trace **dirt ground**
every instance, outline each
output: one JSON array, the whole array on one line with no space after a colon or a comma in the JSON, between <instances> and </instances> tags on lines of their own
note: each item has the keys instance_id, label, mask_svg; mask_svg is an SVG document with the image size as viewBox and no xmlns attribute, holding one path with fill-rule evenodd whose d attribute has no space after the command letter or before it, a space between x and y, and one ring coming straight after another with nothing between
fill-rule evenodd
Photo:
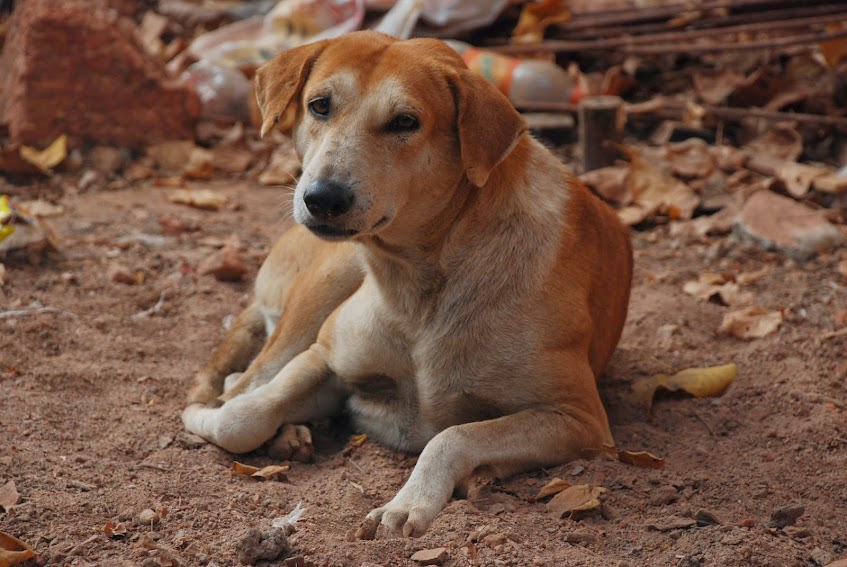
<instances>
[{"instance_id":1,"label":"dirt ground","mask_svg":"<svg viewBox=\"0 0 847 567\"><path fill-rule=\"evenodd\" d=\"M12 478L21 496L19 504L0 516L0 529L30 543L39 555L29 564L122 566L239 565L245 539L301 503L306 510L289 539L290 550L270 565L411 566L413 552L445 546L448 566L819 566L847 556L847 336L824 336L839 327L832 314L847 308L847 289L835 266L847 257L846 249L801 264L726 237L691 242L666 225L634 233L637 266L626 332L601 386L618 446L629 450L648 450L666 459L663 470L642 469L612 461L579 461L498 481L481 479L464 499L453 499L422 538L357 541L351 536L366 513L390 499L409 475L416 457L384 449L369 441L357 448L349 444L350 429L341 422L314 427L318 456L313 464L292 463L286 480L260 481L231 472L234 456L184 433L179 416L189 382L224 333L224 322L247 304L254 275L271 242L288 225L289 191L218 179L208 184L228 195L235 205L213 213L167 202L164 189L146 185L118 191L97 190L58 199L66 213L51 219L67 254L35 266L22 257L5 257L7 283L0 289L0 312L42 305L60 310L0 318L0 487ZM716 332L728 307L695 299L682 291L682 285L702 272L746 273L768 267L768 274L750 287L761 307L785 310L781 330L761 340L744 341ZM707 399L675 397L658 400L650 413L630 399L632 381L652 374L736 362L738 377L723 397ZM533 495L553 477L605 487L602 507L574 519L554 517ZM251 271L242 283L226 283L195 273L196 264L234 233ZM111 281L106 274L110 261L126 265L145 280L135 286ZM795 525L770 527L774 511L797 503L805 508ZM197 230L176 236L164 235L160 219L166 215L196 224ZM720 523L691 527L690 519L705 510ZM254 453L237 459L253 466L271 464L269 457ZM124 525L127 534L112 539L102 532L107 523ZM159 309L146 316L136 316L161 301Z\"/></svg>"}]
</instances>

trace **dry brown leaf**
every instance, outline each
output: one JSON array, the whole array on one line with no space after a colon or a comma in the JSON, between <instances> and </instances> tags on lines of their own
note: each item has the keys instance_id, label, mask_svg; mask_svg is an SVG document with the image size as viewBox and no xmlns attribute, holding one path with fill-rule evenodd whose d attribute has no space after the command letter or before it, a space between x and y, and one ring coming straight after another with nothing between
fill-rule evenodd
<instances>
[{"instance_id":1,"label":"dry brown leaf","mask_svg":"<svg viewBox=\"0 0 847 567\"><path fill-rule=\"evenodd\" d=\"M190 140L174 140L164 142L151 146L147 150L147 154L153 159L160 171L168 175L176 175L181 174L186 165L189 161L194 150L199 148Z\"/></svg>"},{"instance_id":2,"label":"dry brown leaf","mask_svg":"<svg viewBox=\"0 0 847 567\"><path fill-rule=\"evenodd\" d=\"M745 272L738 274L735 278L737 283L741 285L749 285L755 283L759 281L770 273L770 267L765 267L761 269L751 272Z\"/></svg>"},{"instance_id":3,"label":"dry brown leaf","mask_svg":"<svg viewBox=\"0 0 847 567\"><path fill-rule=\"evenodd\" d=\"M645 451L634 452L630 451L620 450L613 446L609 445L604 445L604 450L607 457L614 460L637 467L659 469L664 468L665 460L650 453Z\"/></svg>"},{"instance_id":4,"label":"dry brown leaf","mask_svg":"<svg viewBox=\"0 0 847 567\"><path fill-rule=\"evenodd\" d=\"M833 67L837 66L841 61L847 58L847 38L842 37L820 42L819 45L821 52L828 66ZM830 33L839 32L845 28L844 22L831 22L826 25L826 31Z\"/></svg>"},{"instance_id":5,"label":"dry brown leaf","mask_svg":"<svg viewBox=\"0 0 847 567\"><path fill-rule=\"evenodd\" d=\"M690 219L699 202L699 198L689 186L666 173L643 157L640 152L630 147L619 145L618 149L628 156L631 162L630 173L627 179L627 185L633 197L634 205L618 210L619 218L628 225L638 224L657 212L668 215L672 219Z\"/></svg>"},{"instance_id":6,"label":"dry brown leaf","mask_svg":"<svg viewBox=\"0 0 847 567\"><path fill-rule=\"evenodd\" d=\"M259 471L259 468L254 466L248 465L235 461L233 461L232 467L234 471L238 474L242 475L249 476Z\"/></svg>"},{"instance_id":7,"label":"dry brown leaf","mask_svg":"<svg viewBox=\"0 0 847 567\"><path fill-rule=\"evenodd\" d=\"M722 103L745 79L742 73L727 67L722 70L700 70L695 72L693 76L693 82L695 90L702 101L708 104L717 105Z\"/></svg>"},{"instance_id":8,"label":"dry brown leaf","mask_svg":"<svg viewBox=\"0 0 847 567\"><path fill-rule=\"evenodd\" d=\"M284 473L289 470L289 466L285 465L270 465L260 469L260 468L235 461L233 461L232 468L236 473L241 475L267 479Z\"/></svg>"},{"instance_id":9,"label":"dry brown leaf","mask_svg":"<svg viewBox=\"0 0 847 567\"><path fill-rule=\"evenodd\" d=\"M23 562L31 558L35 555L34 551L26 544L22 541L4 532L0 531L0 567L10 567Z\"/></svg>"},{"instance_id":10,"label":"dry brown leaf","mask_svg":"<svg viewBox=\"0 0 847 567\"><path fill-rule=\"evenodd\" d=\"M689 281L684 284L683 289L684 292L697 298L704 301L712 301L723 305L730 306L742 305L752 303L754 296L751 292L742 291L737 283L733 282L729 282L718 285L699 281Z\"/></svg>"},{"instance_id":11,"label":"dry brown leaf","mask_svg":"<svg viewBox=\"0 0 847 567\"><path fill-rule=\"evenodd\" d=\"M8 511L16 505L20 498L20 496L16 488L14 480L8 480L0 489L0 507L2 507L4 511Z\"/></svg>"},{"instance_id":12,"label":"dry brown leaf","mask_svg":"<svg viewBox=\"0 0 847 567\"><path fill-rule=\"evenodd\" d=\"M782 164L777 170L776 175L785 185L789 193L796 198L800 198L806 195L816 180L831 173L831 170L825 166L820 166L790 162Z\"/></svg>"},{"instance_id":13,"label":"dry brown leaf","mask_svg":"<svg viewBox=\"0 0 847 567\"><path fill-rule=\"evenodd\" d=\"M368 438L368 434L361 434L350 437L350 444L355 447L359 447L363 445Z\"/></svg>"},{"instance_id":14,"label":"dry brown leaf","mask_svg":"<svg viewBox=\"0 0 847 567\"><path fill-rule=\"evenodd\" d=\"M815 189L822 192L838 194L847 191L847 175L842 175L835 172L830 172L814 178L812 182Z\"/></svg>"},{"instance_id":15,"label":"dry brown leaf","mask_svg":"<svg viewBox=\"0 0 847 567\"><path fill-rule=\"evenodd\" d=\"M656 392L660 389L671 391L684 391L696 397L715 397L723 393L736 377L737 369L734 363L712 367L686 369L672 375L661 374L637 380L632 386L635 399L650 408Z\"/></svg>"},{"instance_id":16,"label":"dry brown leaf","mask_svg":"<svg viewBox=\"0 0 847 567\"><path fill-rule=\"evenodd\" d=\"M102 529L102 530L106 536L112 539L121 539L126 537L127 531L125 524L121 523L115 524L111 522L107 522Z\"/></svg>"},{"instance_id":17,"label":"dry brown leaf","mask_svg":"<svg viewBox=\"0 0 847 567\"><path fill-rule=\"evenodd\" d=\"M250 166L255 155L247 149L231 146L221 145L216 147L212 150L214 165L217 169L225 172L238 174L247 170Z\"/></svg>"},{"instance_id":18,"label":"dry brown leaf","mask_svg":"<svg viewBox=\"0 0 847 567\"><path fill-rule=\"evenodd\" d=\"M275 149L271 156L270 162L258 178L258 182L263 185L285 185L295 183L300 172L301 168L301 163L292 146L282 145Z\"/></svg>"},{"instance_id":19,"label":"dry brown leaf","mask_svg":"<svg viewBox=\"0 0 847 567\"><path fill-rule=\"evenodd\" d=\"M753 154L763 154L781 160L794 161L799 158L803 150L803 140L796 128L796 123L782 122L773 125L761 135L745 146Z\"/></svg>"},{"instance_id":20,"label":"dry brown leaf","mask_svg":"<svg viewBox=\"0 0 847 567\"><path fill-rule=\"evenodd\" d=\"M20 156L37 167L42 171L46 172L58 165L64 160L67 155L67 136L63 134L54 140L48 147L43 150L38 150L28 146L22 146L20 149Z\"/></svg>"},{"instance_id":21,"label":"dry brown leaf","mask_svg":"<svg viewBox=\"0 0 847 567\"><path fill-rule=\"evenodd\" d=\"M738 338L750 340L764 337L778 330L783 320L783 314L779 311L769 311L756 306L751 306L741 310L728 313L724 316L719 332L732 335Z\"/></svg>"},{"instance_id":22,"label":"dry brown leaf","mask_svg":"<svg viewBox=\"0 0 847 567\"><path fill-rule=\"evenodd\" d=\"M665 460L650 453L645 451L634 452L618 450L618 459L620 462L634 466L645 468L662 469L665 463Z\"/></svg>"},{"instance_id":23,"label":"dry brown leaf","mask_svg":"<svg viewBox=\"0 0 847 567\"><path fill-rule=\"evenodd\" d=\"M716 161L710 152L709 145L700 138L691 138L684 141L668 145L666 156L674 173L685 178L705 179L717 169Z\"/></svg>"},{"instance_id":24,"label":"dry brown leaf","mask_svg":"<svg viewBox=\"0 0 847 567\"><path fill-rule=\"evenodd\" d=\"M228 198L224 195L218 192L207 189L183 189L172 192L167 196L168 200L174 203L186 205L205 210L218 210L227 204Z\"/></svg>"},{"instance_id":25,"label":"dry brown leaf","mask_svg":"<svg viewBox=\"0 0 847 567\"><path fill-rule=\"evenodd\" d=\"M212 177L215 171L214 158L213 153L205 149L197 147L192 150L182 172L183 176L189 179L208 179Z\"/></svg>"},{"instance_id":26,"label":"dry brown leaf","mask_svg":"<svg viewBox=\"0 0 847 567\"><path fill-rule=\"evenodd\" d=\"M566 0L541 0L525 4L522 10L517 24L512 33L512 43L540 43L544 37L544 32L548 26L569 21L573 15L568 9Z\"/></svg>"},{"instance_id":27,"label":"dry brown leaf","mask_svg":"<svg viewBox=\"0 0 847 567\"><path fill-rule=\"evenodd\" d=\"M277 476L281 476L284 480L285 476L284 474L291 468L287 465L270 465L258 470L250 475L251 477L267 479Z\"/></svg>"},{"instance_id":28,"label":"dry brown leaf","mask_svg":"<svg viewBox=\"0 0 847 567\"><path fill-rule=\"evenodd\" d=\"M18 208L29 215L43 218L48 217L58 216L64 213L64 208L60 205L55 205L42 199L34 199L36 200L25 201L17 203Z\"/></svg>"},{"instance_id":29,"label":"dry brown leaf","mask_svg":"<svg viewBox=\"0 0 847 567\"><path fill-rule=\"evenodd\" d=\"M629 167L619 165L615 165L596 169L582 174L578 178L590 187L605 200L610 201L619 205L625 205L630 203L632 199L627 187L626 180L629 173Z\"/></svg>"},{"instance_id":30,"label":"dry brown leaf","mask_svg":"<svg viewBox=\"0 0 847 567\"><path fill-rule=\"evenodd\" d=\"M556 494L572 486L571 484L557 477L556 477L541 488L534 498L535 501L538 501L549 496Z\"/></svg>"},{"instance_id":31,"label":"dry brown leaf","mask_svg":"<svg viewBox=\"0 0 847 567\"><path fill-rule=\"evenodd\" d=\"M595 509L600 506L599 496L607 491L605 488L585 484L581 485L574 485L569 487L555 495L547 505L548 510L557 517L563 517L568 514Z\"/></svg>"}]
</instances>

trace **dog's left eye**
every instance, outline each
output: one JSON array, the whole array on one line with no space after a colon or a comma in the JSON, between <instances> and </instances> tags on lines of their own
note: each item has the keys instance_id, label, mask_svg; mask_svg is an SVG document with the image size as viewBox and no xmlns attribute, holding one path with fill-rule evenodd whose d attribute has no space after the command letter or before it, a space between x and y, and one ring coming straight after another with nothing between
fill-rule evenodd
<instances>
[{"instance_id":1,"label":"dog's left eye","mask_svg":"<svg viewBox=\"0 0 847 567\"><path fill-rule=\"evenodd\" d=\"M330 108L330 99L323 97L319 97L311 100L308 105L311 112L315 115L321 117L325 117L329 114Z\"/></svg>"},{"instance_id":2,"label":"dog's left eye","mask_svg":"<svg viewBox=\"0 0 847 567\"><path fill-rule=\"evenodd\" d=\"M417 118L409 114L399 114L389 123L387 129L393 132L408 132L417 130L419 127L419 122Z\"/></svg>"}]
</instances>

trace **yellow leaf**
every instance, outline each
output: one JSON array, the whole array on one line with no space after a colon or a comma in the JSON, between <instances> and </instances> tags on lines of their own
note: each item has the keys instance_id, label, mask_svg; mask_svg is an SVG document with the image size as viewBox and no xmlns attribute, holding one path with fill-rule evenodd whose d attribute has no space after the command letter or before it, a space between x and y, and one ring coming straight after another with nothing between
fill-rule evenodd
<instances>
[{"instance_id":1,"label":"yellow leaf","mask_svg":"<svg viewBox=\"0 0 847 567\"><path fill-rule=\"evenodd\" d=\"M512 34L512 43L540 43L543 39L545 29L552 24L564 23L570 20L572 15L568 9L566 0L540 0L532 3L525 4L522 10L517 24Z\"/></svg>"},{"instance_id":2,"label":"yellow leaf","mask_svg":"<svg viewBox=\"0 0 847 567\"><path fill-rule=\"evenodd\" d=\"M45 149L40 151L34 148L27 146L20 147L20 153L23 158L45 172L60 164L64 160L67 155L67 138L64 134L59 137Z\"/></svg>"},{"instance_id":3,"label":"yellow leaf","mask_svg":"<svg viewBox=\"0 0 847 567\"><path fill-rule=\"evenodd\" d=\"M842 37L820 42L819 45L822 54L828 66L834 67L847 56L847 38ZM826 31L830 33L838 32L844 29L844 24L840 22L833 22L826 25Z\"/></svg>"},{"instance_id":4,"label":"yellow leaf","mask_svg":"<svg viewBox=\"0 0 847 567\"><path fill-rule=\"evenodd\" d=\"M658 389L664 389L670 391L684 391L696 397L715 397L721 394L734 380L736 376L736 366L733 362L725 365L703 368L692 368L681 371L671 376L661 374L636 381L633 385L634 394L636 399L650 408L655 394Z\"/></svg>"},{"instance_id":5,"label":"yellow leaf","mask_svg":"<svg viewBox=\"0 0 847 567\"><path fill-rule=\"evenodd\" d=\"M10 535L0 531L0 567L9 567L23 562L31 558L35 555L33 550L26 544L20 540Z\"/></svg>"},{"instance_id":6,"label":"yellow leaf","mask_svg":"<svg viewBox=\"0 0 847 567\"><path fill-rule=\"evenodd\" d=\"M572 486L571 484L557 477L553 479L543 487L539 491L533 500L537 501L549 496L556 494Z\"/></svg>"},{"instance_id":7,"label":"yellow leaf","mask_svg":"<svg viewBox=\"0 0 847 567\"><path fill-rule=\"evenodd\" d=\"M359 447L363 445L368 438L367 434L361 434L353 436L350 440L350 444L355 447Z\"/></svg>"},{"instance_id":8,"label":"yellow leaf","mask_svg":"<svg viewBox=\"0 0 847 567\"><path fill-rule=\"evenodd\" d=\"M587 485L573 485L559 493L546 505L549 511L558 517L562 517L567 514L594 509L600 506L599 496L607 491L602 487L594 487Z\"/></svg>"}]
</instances>

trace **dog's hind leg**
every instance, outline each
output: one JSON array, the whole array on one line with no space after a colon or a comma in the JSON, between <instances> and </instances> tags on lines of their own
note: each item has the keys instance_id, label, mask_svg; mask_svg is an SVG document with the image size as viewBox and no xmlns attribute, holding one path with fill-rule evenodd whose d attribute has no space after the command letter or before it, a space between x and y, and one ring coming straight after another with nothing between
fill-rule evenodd
<instances>
[{"instance_id":1,"label":"dog's hind leg","mask_svg":"<svg viewBox=\"0 0 847 567\"><path fill-rule=\"evenodd\" d=\"M214 400L222 393L226 377L235 372L243 372L260 351L264 342L265 334L264 320L258 305L254 302L240 314L207 364L195 377L188 394L188 403L208 403Z\"/></svg>"}]
</instances>

